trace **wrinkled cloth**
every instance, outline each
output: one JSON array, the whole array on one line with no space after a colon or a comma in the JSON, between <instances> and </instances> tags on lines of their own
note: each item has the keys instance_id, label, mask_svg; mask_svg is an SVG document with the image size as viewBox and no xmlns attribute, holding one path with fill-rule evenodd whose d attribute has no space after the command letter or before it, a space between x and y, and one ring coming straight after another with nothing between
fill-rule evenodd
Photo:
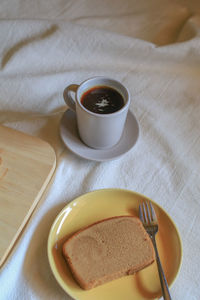
<instances>
[{"instance_id":1,"label":"wrinkled cloth","mask_svg":"<svg viewBox=\"0 0 200 300\"><path fill-rule=\"evenodd\" d=\"M70 299L56 282L49 266L46 249L49 230L56 216L65 205L75 198L90 191L105 188L121 188L135 191L150 197L165 209L173 219L181 235L183 247L183 260L181 270L171 290L172 298L184 300L200 299L200 264L199 260L200 242L199 226L200 214L200 83L200 1L143 0L139 1L131 0L76 0L58 1L2 0L0 12L0 123L38 137L48 142L55 150L57 161L55 173L48 188L44 194L0 273L0 299ZM70 152L63 144L59 136L59 122L66 108L62 95L64 88L71 83L78 84L87 78L100 75L118 79L129 89L131 96L130 110L134 113L140 125L140 134L138 142L128 153L116 160L101 163L83 159Z\"/></svg>"}]
</instances>

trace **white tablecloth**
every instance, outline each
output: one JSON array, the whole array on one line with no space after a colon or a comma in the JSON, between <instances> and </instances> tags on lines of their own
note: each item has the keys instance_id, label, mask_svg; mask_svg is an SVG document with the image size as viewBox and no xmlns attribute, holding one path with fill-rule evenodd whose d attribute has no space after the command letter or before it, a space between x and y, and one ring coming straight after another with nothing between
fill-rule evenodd
<instances>
[{"instance_id":1,"label":"white tablecloth","mask_svg":"<svg viewBox=\"0 0 200 300\"><path fill-rule=\"evenodd\" d=\"M200 264L199 260L200 242L199 226L200 222L200 189L199 184L200 160L200 4L198 0L194 1L146 0L76 0L50 0L46 1L2 0L0 6L0 53L1 59L0 82L0 122L5 125L39 137L50 143L55 150L57 158L57 167L50 187L43 196L22 235L1 271L0 278L0 299L69 299L54 278L49 266L46 251L48 233L54 219L58 213L69 201L82 194L93 190L105 188L122 188L136 191L153 199L167 211L176 223L181 235L183 246L183 261L181 270L177 279L171 290L173 299L180 300L200 299ZM99 163L80 158L65 148L58 135L59 121L66 107L62 97L62 92L66 85L79 82L96 75L105 75L121 81L130 91L132 99L130 108L140 123L140 137L135 147L129 152L117 160Z\"/></svg>"}]
</instances>

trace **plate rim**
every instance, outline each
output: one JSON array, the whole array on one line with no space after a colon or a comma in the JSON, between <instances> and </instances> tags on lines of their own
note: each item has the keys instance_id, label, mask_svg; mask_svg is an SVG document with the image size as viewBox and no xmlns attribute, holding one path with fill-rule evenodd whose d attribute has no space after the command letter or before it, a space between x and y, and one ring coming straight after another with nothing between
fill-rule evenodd
<instances>
[{"instance_id":1,"label":"plate rim","mask_svg":"<svg viewBox=\"0 0 200 300\"><path fill-rule=\"evenodd\" d=\"M165 209L160 206L157 202L153 200L149 197L141 193L132 190L120 188L103 188L101 189L96 189L85 193L78 196L65 205L57 215L52 224L49 233L47 243L47 252L48 260L51 271L53 274L57 282L68 295L73 299L75 299L73 295L71 293L70 289L66 283L64 286L57 273L59 272L54 272L50 262L52 258L50 246L50 242L51 242L50 238L54 228L58 220L66 209L68 207L71 205L73 206L73 203L78 200L80 201L82 197L85 197L90 194L104 191L105 192L110 192L114 191L125 192L131 193L140 197L143 197L159 207L159 209L165 213L172 224L176 232L178 239L179 245L180 245L179 249L180 255L180 261L176 274L168 288L172 288L173 284L174 284L180 272L181 266L182 266L183 254L183 247L180 233L175 223L171 217Z\"/></svg>"}]
</instances>

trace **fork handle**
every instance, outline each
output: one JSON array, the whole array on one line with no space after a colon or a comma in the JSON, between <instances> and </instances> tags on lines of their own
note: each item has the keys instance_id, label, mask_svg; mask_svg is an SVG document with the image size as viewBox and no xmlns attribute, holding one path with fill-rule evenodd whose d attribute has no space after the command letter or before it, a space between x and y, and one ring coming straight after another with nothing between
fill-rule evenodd
<instances>
[{"instance_id":1,"label":"fork handle","mask_svg":"<svg viewBox=\"0 0 200 300\"><path fill-rule=\"evenodd\" d=\"M155 237L155 235L152 235L151 238L155 251L156 256L156 260L159 274L161 286L164 300L172 300L169 290L166 278L162 267L158 252Z\"/></svg>"}]
</instances>

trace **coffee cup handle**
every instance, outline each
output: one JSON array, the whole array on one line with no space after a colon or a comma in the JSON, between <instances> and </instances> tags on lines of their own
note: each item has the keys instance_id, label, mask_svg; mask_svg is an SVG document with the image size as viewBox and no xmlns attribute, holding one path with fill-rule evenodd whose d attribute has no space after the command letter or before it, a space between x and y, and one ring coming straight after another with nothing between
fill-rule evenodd
<instances>
[{"instance_id":1,"label":"coffee cup handle","mask_svg":"<svg viewBox=\"0 0 200 300\"><path fill-rule=\"evenodd\" d=\"M69 109L70 109L75 112L76 111L76 107L74 98L72 96L72 92L75 93L76 93L77 89L78 89L79 85L75 84L70 84L72 85L67 86L64 91L63 93L63 97L66 104L68 105Z\"/></svg>"}]
</instances>

